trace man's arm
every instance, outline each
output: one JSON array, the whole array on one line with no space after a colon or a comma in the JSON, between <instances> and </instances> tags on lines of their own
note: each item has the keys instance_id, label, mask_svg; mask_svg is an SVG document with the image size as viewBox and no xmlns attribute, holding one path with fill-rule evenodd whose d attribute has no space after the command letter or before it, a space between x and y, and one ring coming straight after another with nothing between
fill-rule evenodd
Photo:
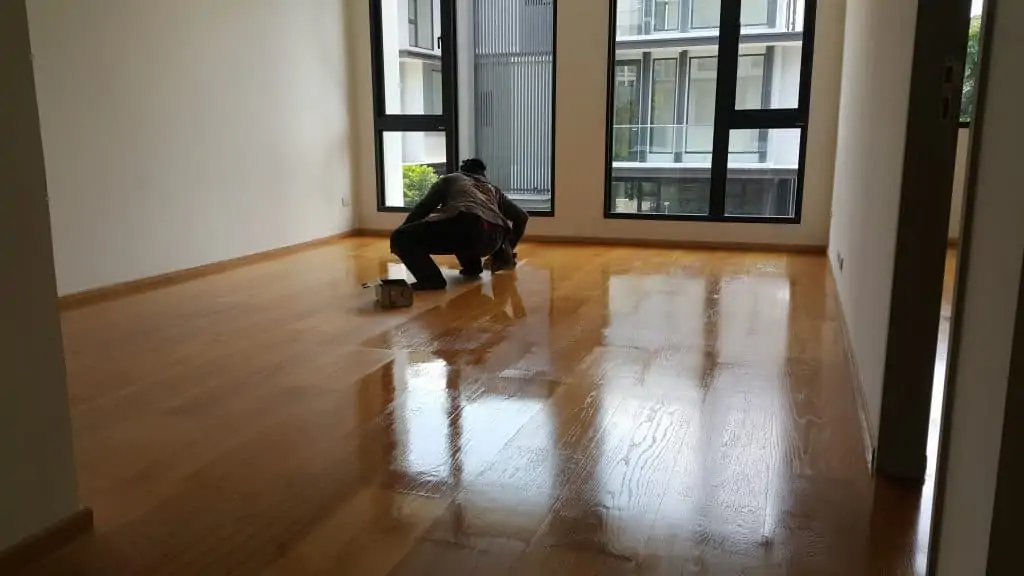
<instances>
[{"instance_id":1,"label":"man's arm","mask_svg":"<svg viewBox=\"0 0 1024 576\"><path fill-rule=\"evenodd\" d=\"M498 206L501 213L512 225L512 230L510 234L509 241L510 248L514 250L524 234L529 216L524 210L512 201L499 189L495 187L498 199Z\"/></svg>"},{"instance_id":2,"label":"man's arm","mask_svg":"<svg viewBox=\"0 0 1024 576\"><path fill-rule=\"evenodd\" d=\"M436 210L443 202L445 198L445 188L446 182L443 177L431 186L427 193L412 209L405 220L403 225L420 221L424 219Z\"/></svg>"}]
</instances>

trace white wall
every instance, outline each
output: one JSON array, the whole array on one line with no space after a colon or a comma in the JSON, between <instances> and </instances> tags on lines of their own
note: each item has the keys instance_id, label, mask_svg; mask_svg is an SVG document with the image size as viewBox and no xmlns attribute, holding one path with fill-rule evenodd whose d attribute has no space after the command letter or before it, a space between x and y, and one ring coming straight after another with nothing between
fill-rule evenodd
<instances>
[{"instance_id":1,"label":"white wall","mask_svg":"<svg viewBox=\"0 0 1024 576\"><path fill-rule=\"evenodd\" d=\"M0 365L4 371L0 378L0 551L76 512L78 505L68 404L46 200L46 184L31 68L27 20L23 2L0 2L0 115L0 243Z\"/></svg>"},{"instance_id":2,"label":"white wall","mask_svg":"<svg viewBox=\"0 0 1024 576\"><path fill-rule=\"evenodd\" d=\"M864 0L849 3L846 20L846 48L844 54L841 100L829 253L836 275L840 298L852 340L851 345L861 375L872 435L876 439L880 418L883 375L903 166L912 60L916 26L917 0Z\"/></svg>"},{"instance_id":3,"label":"white wall","mask_svg":"<svg viewBox=\"0 0 1024 576\"><path fill-rule=\"evenodd\" d=\"M944 515L939 537L939 575L985 574L1015 317L1024 245L1024 197L1018 184L1020 140L1024 119L1019 103L1024 99L1024 79L1020 74L1020 56L1024 51L1024 2L998 1L994 20L985 27L994 26L991 47L984 56L989 62L987 97L978 106L984 108L976 169L977 176L967 276L958 290L963 290L964 308L959 320L960 345L956 355L957 371L953 376L952 410L949 425L947 480L942 498Z\"/></svg>"},{"instance_id":4,"label":"white wall","mask_svg":"<svg viewBox=\"0 0 1024 576\"><path fill-rule=\"evenodd\" d=\"M798 225L760 225L606 220L603 216L604 189L606 92L609 14L605 3L592 0L558 0L556 136L555 218L532 218L527 234L661 240L757 243L826 246L828 237L840 79L843 43L844 0L820 0L819 5L807 165L802 223ZM350 81L361 88L355 102L358 113L355 117L358 142L372 142L373 132L368 3L354 2L348 5L353 68ZM359 227L377 230L392 229L402 221L402 214L377 213L374 150L368 145L357 148Z\"/></svg>"},{"instance_id":5,"label":"white wall","mask_svg":"<svg viewBox=\"0 0 1024 576\"><path fill-rule=\"evenodd\" d=\"M48 180L59 293L64 294L254 253L343 232L353 226L354 212L342 203L352 187L346 62L360 62L345 57L342 0L27 0Z\"/></svg>"}]
</instances>

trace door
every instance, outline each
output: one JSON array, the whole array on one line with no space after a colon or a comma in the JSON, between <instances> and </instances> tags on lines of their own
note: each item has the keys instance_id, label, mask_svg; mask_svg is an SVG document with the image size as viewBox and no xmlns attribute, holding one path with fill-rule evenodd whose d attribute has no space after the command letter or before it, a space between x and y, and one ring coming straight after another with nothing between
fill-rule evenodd
<instances>
[{"instance_id":1,"label":"door","mask_svg":"<svg viewBox=\"0 0 1024 576\"><path fill-rule=\"evenodd\" d=\"M439 176L456 169L457 151L457 116L455 112L455 42L453 0L370 0L374 109L374 141L377 171L378 207L379 211L406 211L416 203Z\"/></svg>"}]
</instances>

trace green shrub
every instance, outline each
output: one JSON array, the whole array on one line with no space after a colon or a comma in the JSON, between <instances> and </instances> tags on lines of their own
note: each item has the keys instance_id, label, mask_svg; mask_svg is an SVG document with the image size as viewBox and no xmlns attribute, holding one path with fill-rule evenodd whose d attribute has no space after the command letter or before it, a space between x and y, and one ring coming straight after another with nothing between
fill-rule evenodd
<instances>
[{"instance_id":1,"label":"green shrub","mask_svg":"<svg viewBox=\"0 0 1024 576\"><path fill-rule=\"evenodd\" d=\"M976 98L975 94L979 70L981 15L972 17L969 31L962 99L961 112L961 121L970 122L973 118Z\"/></svg>"},{"instance_id":2,"label":"green shrub","mask_svg":"<svg viewBox=\"0 0 1024 576\"><path fill-rule=\"evenodd\" d=\"M406 207L412 207L424 197L432 185L438 180L438 176L431 167L424 165L404 165L403 173L404 203Z\"/></svg>"}]
</instances>

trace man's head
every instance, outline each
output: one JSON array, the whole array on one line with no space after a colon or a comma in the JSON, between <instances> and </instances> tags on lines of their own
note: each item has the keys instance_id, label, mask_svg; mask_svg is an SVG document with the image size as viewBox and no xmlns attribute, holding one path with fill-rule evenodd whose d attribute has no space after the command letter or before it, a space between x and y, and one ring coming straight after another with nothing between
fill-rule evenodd
<instances>
[{"instance_id":1,"label":"man's head","mask_svg":"<svg viewBox=\"0 0 1024 576\"><path fill-rule=\"evenodd\" d=\"M460 167L461 172L473 175L481 176L485 176L487 168L484 162L477 158L471 158L463 161Z\"/></svg>"}]
</instances>

